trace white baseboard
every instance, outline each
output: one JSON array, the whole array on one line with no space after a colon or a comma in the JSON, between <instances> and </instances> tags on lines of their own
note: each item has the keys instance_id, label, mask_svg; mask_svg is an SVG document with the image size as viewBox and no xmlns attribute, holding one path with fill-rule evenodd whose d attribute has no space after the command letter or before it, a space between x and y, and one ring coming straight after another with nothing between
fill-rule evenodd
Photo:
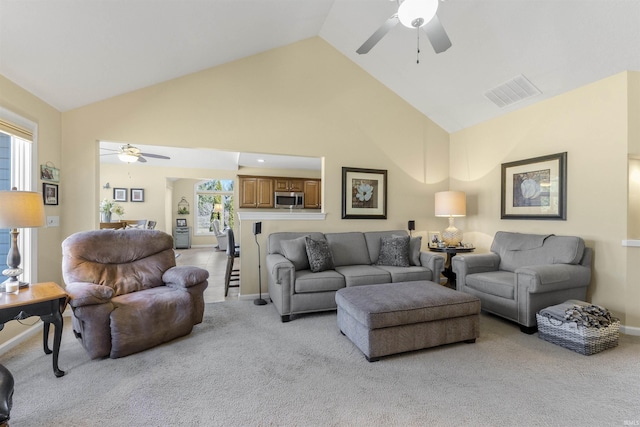
<instances>
[{"instance_id":1,"label":"white baseboard","mask_svg":"<svg viewBox=\"0 0 640 427\"><path fill-rule=\"evenodd\" d=\"M39 321L28 329L14 337L5 342L0 345L0 354L4 354L19 344L25 341L38 333L42 333L43 322Z\"/></svg>"},{"instance_id":2,"label":"white baseboard","mask_svg":"<svg viewBox=\"0 0 640 427\"><path fill-rule=\"evenodd\" d=\"M627 335L638 336L640 336L640 328L621 325L620 328L620 332Z\"/></svg>"}]
</instances>

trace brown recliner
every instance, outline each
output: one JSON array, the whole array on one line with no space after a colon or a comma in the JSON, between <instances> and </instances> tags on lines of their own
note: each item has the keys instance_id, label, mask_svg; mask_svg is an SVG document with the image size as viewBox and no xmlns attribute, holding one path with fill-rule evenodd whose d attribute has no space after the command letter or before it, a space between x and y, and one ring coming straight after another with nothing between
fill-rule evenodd
<instances>
[{"instance_id":1,"label":"brown recliner","mask_svg":"<svg viewBox=\"0 0 640 427\"><path fill-rule=\"evenodd\" d=\"M187 266L176 266L172 236L157 230L128 229L123 230L106 229L75 233L64 240L62 244L63 258L62 267L66 290L71 296L73 331L92 358L106 357L117 358L141 351L190 333L194 325L202 322L204 309L203 291L208 287L208 271L197 267Z\"/></svg>"}]
</instances>

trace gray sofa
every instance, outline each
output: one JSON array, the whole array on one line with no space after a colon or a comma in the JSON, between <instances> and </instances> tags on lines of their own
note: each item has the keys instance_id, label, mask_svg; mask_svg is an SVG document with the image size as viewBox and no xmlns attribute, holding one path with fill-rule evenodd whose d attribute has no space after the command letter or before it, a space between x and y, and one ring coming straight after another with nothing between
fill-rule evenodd
<instances>
[{"instance_id":1,"label":"gray sofa","mask_svg":"<svg viewBox=\"0 0 640 427\"><path fill-rule=\"evenodd\" d=\"M452 258L452 269L456 276L457 290L477 296L481 299L482 310L501 316L519 324L523 332L534 333L537 325L536 313L543 308L572 299L585 300L587 291L591 278L592 249L586 247L582 238L570 236L540 235L497 231L489 253L481 254L461 254Z\"/></svg>"},{"instance_id":2,"label":"gray sofa","mask_svg":"<svg viewBox=\"0 0 640 427\"><path fill-rule=\"evenodd\" d=\"M379 265L380 258L387 259L388 251L384 250L383 257L380 257L382 242L386 245L393 238L410 239L405 230L396 231L327 233L311 232L285 232L273 233L268 236L266 263L268 274L269 295L283 322L290 321L291 315L336 309L335 292L341 288L360 285L425 280L438 282L444 267L444 258L438 254L420 251L421 238L411 238L409 244L409 266ZM307 236L315 242L326 242L330 251L334 268L312 273L306 250L305 240Z\"/></svg>"}]
</instances>

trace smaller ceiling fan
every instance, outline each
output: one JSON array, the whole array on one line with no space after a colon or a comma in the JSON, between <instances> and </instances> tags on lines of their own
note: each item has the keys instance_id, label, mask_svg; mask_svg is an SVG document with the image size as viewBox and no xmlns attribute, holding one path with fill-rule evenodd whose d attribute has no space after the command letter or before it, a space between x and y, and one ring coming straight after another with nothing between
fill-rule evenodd
<instances>
[{"instance_id":1,"label":"smaller ceiling fan","mask_svg":"<svg viewBox=\"0 0 640 427\"><path fill-rule=\"evenodd\" d=\"M100 154L103 156L108 155L117 155L120 160L126 163L130 163L139 162L144 163L148 161L143 156L151 158L164 159L171 159L167 156L149 153L144 153L138 148L129 144L124 144L126 145L121 145L119 150L114 150L106 148L101 148L102 150L113 151L113 153Z\"/></svg>"},{"instance_id":2,"label":"smaller ceiling fan","mask_svg":"<svg viewBox=\"0 0 640 427\"><path fill-rule=\"evenodd\" d=\"M366 54L393 28L400 22L407 28L424 28L430 42L436 53L440 53L446 51L452 44L436 13L438 8L439 0L398 0L399 4L398 11L385 21L380 28L373 33L356 52L359 54Z\"/></svg>"}]
</instances>

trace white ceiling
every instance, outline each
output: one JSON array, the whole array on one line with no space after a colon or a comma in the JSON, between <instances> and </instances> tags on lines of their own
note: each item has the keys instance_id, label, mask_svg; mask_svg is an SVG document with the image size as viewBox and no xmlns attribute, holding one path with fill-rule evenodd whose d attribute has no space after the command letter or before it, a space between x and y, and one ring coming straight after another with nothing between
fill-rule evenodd
<instances>
[{"instance_id":1,"label":"white ceiling","mask_svg":"<svg viewBox=\"0 0 640 427\"><path fill-rule=\"evenodd\" d=\"M322 38L446 130L452 132L625 70L640 70L640 0L448 0L440 3L438 14L454 46L447 51L436 56L423 33L420 39L420 63L416 65L416 32L398 25L365 56L354 52L397 8L397 2L386 0L0 0L0 73L60 110L64 111L153 84L315 36ZM484 97L485 92L518 75L524 75L541 91L541 95L501 109Z\"/></svg>"}]
</instances>

